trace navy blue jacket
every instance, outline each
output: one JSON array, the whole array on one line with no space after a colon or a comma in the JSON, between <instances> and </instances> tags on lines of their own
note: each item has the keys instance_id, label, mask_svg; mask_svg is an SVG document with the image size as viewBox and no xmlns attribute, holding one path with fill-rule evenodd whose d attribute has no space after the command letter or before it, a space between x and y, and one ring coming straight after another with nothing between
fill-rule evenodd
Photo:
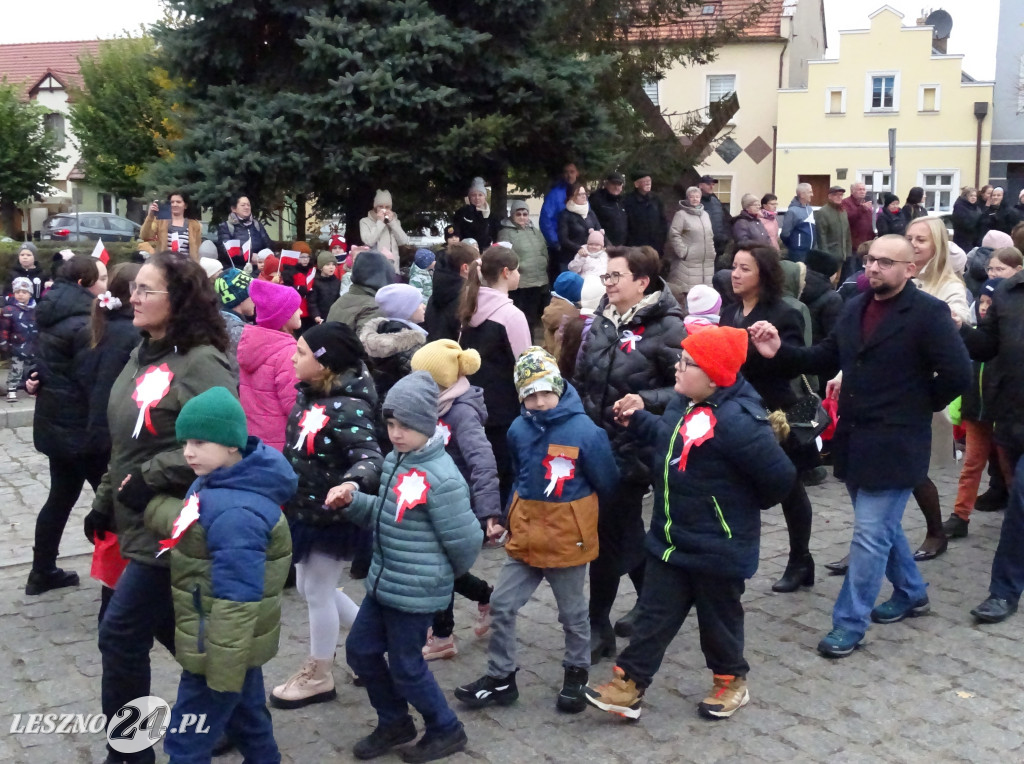
<instances>
[{"instance_id":1,"label":"navy blue jacket","mask_svg":"<svg viewBox=\"0 0 1024 764\"><path fill-rule=\"evenodd\" d=\"M228 255L225 245L230 240L237 239L244 250L245 241L251 241L251 256L255 256L260 250L272 247L272 241L264 226L257 220L253 218L251 225L239 224L232 225L228 219L218 225L218 253L221 263L227 267L244 268L246 263L244 255L232 257Z\"/></svg>"},{"instance_id":2,"label":"navy blue jacket","mask_svg":"<svg viewBox=\"0 0 1024 764\"><path fill-rule=\"evenodd\" d=\"M780 447L767 420L768 413L755 389L740 375L732 386L721 388L699 405L678 393L660 418L642 409L630 418L629 429L641 440L653 445L654 499L651 527L644 543L648 551L669 564L726 578L750 578L756 572L759 557L760 511L775 505L790 492L797 470ZM709 410L716 420L710 439L689 448L684 469L679 468L685 440L681 431L687 413Z\"/></svg>"},{"instance_id":3,"label":"navy blue jacket","mask_svg":"<svg viewBox=\"0 0 1024 764\"><path fill-rule=\"evenodd\" d=\"M833 330L822 342L806 349L784 344L774 359L784 373L815 373L830 377L840 370L844 372L838 407L839 421L832 443L836 477L868 490L913 488L926 478L929 466L932 416L964 391L971 382L971 363L945 303L927 294L910 282L893 299L893 305L868 341L862 340L862 315L873 294L866 291L847 302Z\"/></svg>"}]
</instances>

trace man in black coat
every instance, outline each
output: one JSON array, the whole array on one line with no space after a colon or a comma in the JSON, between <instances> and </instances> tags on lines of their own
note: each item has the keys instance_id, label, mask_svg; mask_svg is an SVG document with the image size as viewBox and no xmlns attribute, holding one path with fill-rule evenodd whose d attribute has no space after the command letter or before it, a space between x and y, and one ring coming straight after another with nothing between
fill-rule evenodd
<instances>
[{"instance_id":1,"label":"man in black coat","mask_svg":"<svg viewBox=\"0 0 1024 764\"><path fill-rule=\"evenodd\" d=\"M876 240L863 261L871 289L848 301L833 331L820 343L806 349L782 344L773 325L761 321L749 328L755 349L788 373L843 374L839 397L839 422L832 442L836 477L845 481L854 504L855 522L847 575L833 611L833 629L818 645L819 653L834 658L846 657L861 643L870 621L890 624L924 612L930 608L926 588L900 524L911 490L926 478L929 466L932 416L965 390L971 381L970 360L946 304L916 288L911 281L916 272L912 248L904 238L889 234ZM885 575L895 588L889 600L873 608Z\"/></svg>"},{"instance_id":2,"label":"man in black coat","mask_svg":"<svg viewBox=\"0 0 1024 764\"><path fill-rule=\"evenodd\" d=\"M623 200L622 193L625 180L623 174L616 172L611 172L607 176L603 187L592 194L590 198L591 208L595 213L605 233L606 246L622 246L626 243L628 222Z\"/></svg>"},{"instance_id":3,"label":"man in black coat","mask_svg":"<svg viewBox=\"0 0 1024 764\"><path fill-rule=\"evenodd\" d=\"M631 175L635 190L626 196L623 203L627 219L626 247L652 246L662 257L667 234L667 227L661 200L651 193L652 183L650 173L645 170L638 170Z\"/></svg>"},{"instance_id":4,"label":"man in black coat","mask_svg":"<svg viewBox=\"0 0 1024 764\"><path fill-rule=\"evenodd\" d=\"M1024 588L1024 271L1019 271L999 285L992 297L992 304L976 329L964 325L960 331L973 359L979 361L989 361L997 356L1001 360L993 371L997 378L989 380L990 369L986 366L986 387L991 386L994 392L987 411L994 423L994 436L1005 481L1012 485L991 573L989 597L971 612L980 622L999 623L1017 610L1019 598Z\"/></svg>"},{"instance_id":5,"label":"man in black coat","mask_svg":"<svg viewBox=\"0 0 1024 764\"><path fill-rule=\"evenodd\" d=\"M732 238L732 230L731 217L714 191L714 187L719 182L709 175L705 175L700 178L698 185L701 192L701 203L707 213L711 223L713 234L713 241L717 258L725 252L727 246Z\"/></svg>"}]
</instances>

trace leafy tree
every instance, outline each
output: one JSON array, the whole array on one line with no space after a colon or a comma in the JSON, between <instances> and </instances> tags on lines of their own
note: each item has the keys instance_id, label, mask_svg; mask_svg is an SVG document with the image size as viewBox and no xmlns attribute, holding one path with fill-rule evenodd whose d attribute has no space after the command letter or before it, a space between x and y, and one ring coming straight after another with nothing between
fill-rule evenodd
<instances>
[{"instance_id":1,"label":"leafy tree","mask_svg":"<svg viewBox=\"0 0 1024 764\"><path fill-rule=\"evenodd\" d=\"M128 217L141 221L143 207L142 198L145 192L144 174L149 166L167 156L166 142L174 133L167 74L158 67L154 40L148 36L113 40L102 45L97 58L88 57L80 60L83 88L72 88L70 113L72 127L80 147L82 164L87 181L128 201Z\"/></svg>"},{"instance_id":2,"label":"leafy tree","mask_svg":"<svg viewBox=\"0 0 1024 764\"><path fill-rule=\"evenodd\" d=\"M32 197L41 196L49 192L55 179L54 174L62 158L57 152L53 141L43 128L43 116L47 111L37 104L20 101L20 88L0 80L0 227L10 235L14 234L14 217L18 204Z\"/></svg>"}]
</instances>

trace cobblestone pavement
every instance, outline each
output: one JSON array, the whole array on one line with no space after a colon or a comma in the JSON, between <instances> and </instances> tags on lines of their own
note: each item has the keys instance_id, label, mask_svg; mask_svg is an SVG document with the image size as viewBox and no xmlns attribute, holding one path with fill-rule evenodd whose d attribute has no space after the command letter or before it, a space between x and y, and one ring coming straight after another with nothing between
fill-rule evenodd
<instances>
[{"instance_id":1,"label":"cobblestone pavement","mask_svg":"<svg viewBox=\"0 0 1024 764\"><path fill-rule=\"evenodd\" d=\"M837 663L818 657L814 645L830 627L830 610L843 579L818 573L815 588L788 595L772 594L770 585L784 567L788 538L779 508L765 513L761 565L744 598L752 702L727 722L709 722L697 717L695 706L710 685L692 617L670 648L637 724L591 710L576 716L559 715L553 704L561 679L562 636L550 591L544 586L520 618L520 700L515 706L474 712L459 709L449 694L454 685L477 678L484 670L486 643L473 637L471 604L457 601L458 658L431 665L466 725L470 747L452 762L706 762L729 761L770 762L1003 762L1024 760L1024 735L1020 720L1024 694L1019 677L1024 649L1018 639L1023 616L985 628L974 625L968 611L986 596L989 569L1002 514L976 514L969 538L953 542L946 556L923 565L933 607L930 615L899 624L871 628L865 648ZM80 527L88 496L84 494L65 535L63 564L83 575L83 586L30 598L23 595L34 517L46 494L46 461L32 450L30 428L0 429L0 518L5 532L0 557L0 762L62 763L102 761L102 734L45 735L11 734L12 715L45 712L99 713L100 663L95 637L100 585L86 578L90 561ZM343 665L343 648L336 669L338 701L296 711L274 711L275 733L286 762L351 762L350 745L371 730L374 719L363 690L353 686ZM816 514L811 550L820 564L843 556L851 530L849 502L840 485L832 479L810 491ZM281 652L264 670L268 686L293 673L306 654L308 635L304 605L292 589L285 596ZM154 650L153 693L171 701L175 694L177 669L170 656L159 647ZM505 552L484 550L474 570L493 582ZM921 517L912 501L904 524L914 546L924 536ZM951 471L936 476L944 506L951 507L956 477ZM591 671L596 680L606 681L612 665L605 660ZM627 578L617 613L633 605ZM361 582L343 583L358 600L363 594ZM235 753L217 761L235 764L242 759Z\"/></svg>"}]
</instances>

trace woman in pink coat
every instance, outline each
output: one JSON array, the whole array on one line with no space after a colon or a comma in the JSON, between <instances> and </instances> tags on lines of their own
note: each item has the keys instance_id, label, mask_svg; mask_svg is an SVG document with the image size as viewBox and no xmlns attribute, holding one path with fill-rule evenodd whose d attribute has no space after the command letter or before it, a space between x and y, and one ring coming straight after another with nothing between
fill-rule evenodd
<instances>
[{"instance_id":1,"label":"woman in pink coat","mask_svg":"<svg viewBox=\"0 0 1024 764\"><path fill-rule=\"evenodd\" d=\"M292 333L301 326L300 297L294 288L266 281L253 280L250 285L249 293L255 307L255 325L245 325L237 350L239 370L239 398L246 413L249 434L258 437L268 445L280 451L284 450L286 424L296 399L296 377L292 361L296 348L296 340Z\"/></svg>"}]
</instances>

